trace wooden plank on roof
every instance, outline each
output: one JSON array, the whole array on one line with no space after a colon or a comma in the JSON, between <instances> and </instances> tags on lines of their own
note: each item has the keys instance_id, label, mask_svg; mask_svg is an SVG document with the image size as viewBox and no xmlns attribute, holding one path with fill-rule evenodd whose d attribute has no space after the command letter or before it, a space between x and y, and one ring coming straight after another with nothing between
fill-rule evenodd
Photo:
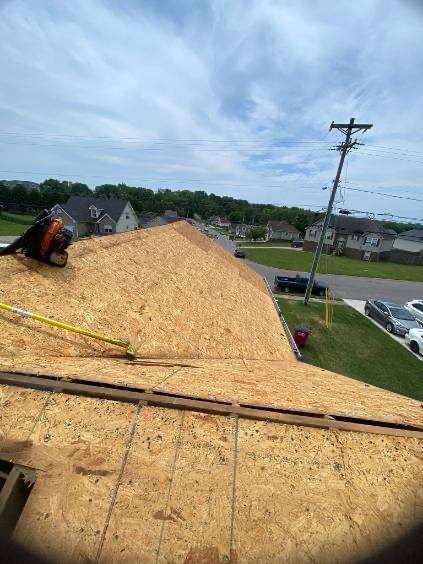
<instances>
[{"instance_id":1,"label":"wooden plank on roof","mask_svg":"<svg viewBox=\"0 0 423 564\"><path fill-rule=\"evenodd\" d=\"M164 391L169 393L245 403L252 403L301 411L308 411L409 424L423 425L423 411L421 402L388 391L326 370L293 360L273 361L229 359L214 360L210 359L142 359L135 361L111 359L67 359L67 366L63 366L62 359L56 357L48 365L43 359L21 361L23 369L53 376L108 383L115 385ZM14 366L0 357L0 368Z\"/></svg>"}]
</instances>

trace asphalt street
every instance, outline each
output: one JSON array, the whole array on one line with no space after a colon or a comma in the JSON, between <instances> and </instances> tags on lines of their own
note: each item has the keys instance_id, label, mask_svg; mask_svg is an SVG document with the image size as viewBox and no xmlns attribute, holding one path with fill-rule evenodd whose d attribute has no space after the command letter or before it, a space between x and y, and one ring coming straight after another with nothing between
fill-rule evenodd
<instances>
[{"instance_id":1,"label":"asphalt street","mask_svg":"<svg viewBox=\"0 0 423 564\"><path fill-rule=\"evenodd\" d=\"M318 274L317 280L327 283L336 297L344 299L363 300L370 298L379 298L401 304L403 304L415 298L423 298L423 283L406 281L338 275L326 275ZM273 287L273 282L276 275L295 276L299 271L283 270L262 265L247 260L246 263L257 272L268 280L271 287ZM223 236L219 236L218 243L229 252L233 253L235 248L234 242ZM308 276L308 273L302 272L298 273Z\"/></svg>"}]
</instances>

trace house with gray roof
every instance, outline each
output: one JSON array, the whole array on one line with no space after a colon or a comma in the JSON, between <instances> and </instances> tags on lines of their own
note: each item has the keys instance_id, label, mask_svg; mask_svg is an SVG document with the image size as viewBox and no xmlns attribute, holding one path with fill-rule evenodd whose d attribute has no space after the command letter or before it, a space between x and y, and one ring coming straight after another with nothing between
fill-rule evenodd
<instances>
[{"instance_id":1,"label":"house with gray roof","mask_svg":"<svg viewBox=\"0 0 423 564\"><path fill-rule=\"evenodd\" d=\"M397 233L391 229L387 229L382 223L370 218L359 217L355 217L344 215L332 215L326 234L324 249L325 252L348 256L354 258L366 260L379 260L383 253L387 253L392 249ZM304 239L304 250L313 251L315 250L321 234L324 218L322 217L305 229L307 230Z\"/></svg>"},{"instance_id":2,"label":"house with gray roof","mask_svg":"<svg viewBox=\"0 0 423 564\"><path fill-rule=\"evenodd\" d=\"M394 243L393 248L396 249L411 253L423 253L423 229L414 229L400 233Z\"/></svg>"},{"instance_id":3,"label":"house with gray roof","mask_svg":"<svg viewBox=\"0 0 423 564\"><path fill-rule=\"evenodd\" d=\"M139 228L138 218L129 201L125 200L75 196L71 196L65 204L57 204L53 206L52 211L56 217L61 217L66 227L74 233L74 238L78 238L93 235L103 235L116 233L120 233L133 230Z\"/></svg>"}]
</instances>

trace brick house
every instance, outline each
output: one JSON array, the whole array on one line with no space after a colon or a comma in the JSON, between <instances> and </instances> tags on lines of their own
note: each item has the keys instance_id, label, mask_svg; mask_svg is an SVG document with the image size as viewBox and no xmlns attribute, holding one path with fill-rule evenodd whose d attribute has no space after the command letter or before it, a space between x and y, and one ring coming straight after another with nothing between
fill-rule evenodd
<instances>
[{"instance_id":1,"label":"brick house","mask_svg":"<svg viewBox=\"0 0 423 564\"><path fill-rule=\"evenodd\" d=\"M379 260L381 253L385 253L391 250L395 239L397 235L395 231L385 228L381 222L367 218L359 218L341 215L332 215L327 231L324 249L333 253L359 259L372 260ZM307 228L304 240L304 250L309 251L313 251L316 249L323 225L324 218L322 217Z\"/></svg>"},{"instance_id":2,"label":"brick house","mask_svg":"<svg viewBox=\"0 0 423 564\"><path fill-rule=\"evenodd\" d=\"M66 228L72 231L75 239L80 237L92 235L102 235L125 232L139 228L138 218L129 201L117 199L109 199L89 197L71 196L65 204L57 204L51 208L54 215L63 219Z\"/></svg>"},{"instance_id":3,"label":"brick house","mask_svg":"<svg viewBox=\"0 0 423 564\"><path fill-rule=\"evenodd\" d=\"M300 235L300 231L286 221L268 221L267 226L267 240L288 240L290 241L299 239Z\"/></svg>"}]
</instances>

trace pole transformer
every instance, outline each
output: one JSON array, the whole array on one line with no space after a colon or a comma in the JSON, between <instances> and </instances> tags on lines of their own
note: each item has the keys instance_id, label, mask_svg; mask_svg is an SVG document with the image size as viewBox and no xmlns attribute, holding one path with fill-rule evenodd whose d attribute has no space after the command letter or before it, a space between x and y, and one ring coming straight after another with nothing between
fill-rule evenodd
<instances>
[{"instance_id":1,"label":"pole transformer","mask_svg":"<svg viewBox=\"0 0 423 564\"><path fill-rule=\"evenodd\" d=\"M365 131L371 128L373 124L355 124L355 118L351 118L349 124L336 123L332 122L329 131L336 129L345 134L345 141L340 144L337 148L340 152L341 156L333 186L327 209L325 215L321 233L314 255L311 270L304 298L304 305L308 304L314 284L315 276L319 262L326 236L326 232L331 218L333 206L342 171L343 166L347 153L355 146L359 144L357 140L351 141L351 136L360 131Z\"/></svg>"}]
</instances>

